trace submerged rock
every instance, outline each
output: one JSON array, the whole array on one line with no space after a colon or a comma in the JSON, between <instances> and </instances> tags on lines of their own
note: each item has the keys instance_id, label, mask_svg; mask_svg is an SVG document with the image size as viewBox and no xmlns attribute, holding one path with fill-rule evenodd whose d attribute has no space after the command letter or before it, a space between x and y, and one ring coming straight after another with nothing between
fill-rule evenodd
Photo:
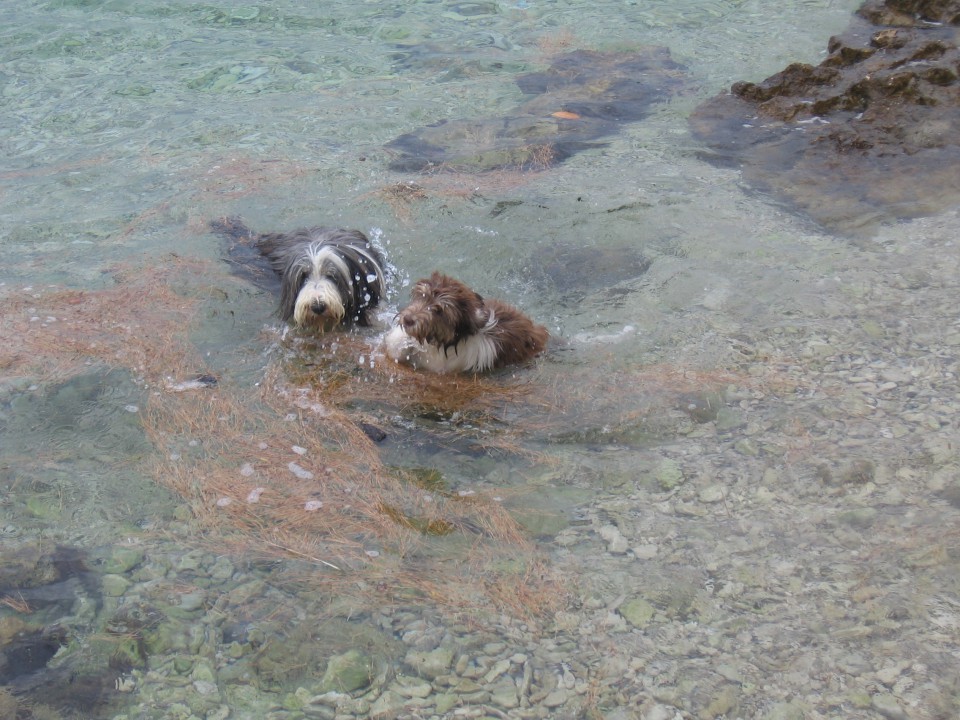
<instances>
[{"instance_id":1,"label":"submerged rock","mask_svg":"<svg viewBox=\"0 0 960 720\"><path fill-rule=\"evenodd\" d=\"M373 672L370 658L360 651L353 649L341 654L330 657L325 673L320 684L321 693L332 691L347 693L365 687L370 684Z\"/></svg>"},{"instance_id":2,"label":"submerged rock","mask_svg":"<svg viewBox=\"0 0 960 720\"><path fill-rule=\"evenodd\" d=\"M951 206L960 198L960 59L956 26L960 21L960 2L937 0L868 0L858 11L845 33L828 41L828 56L819 66L797 63L759 83L737 82L728 92L706 101L691 115L692 132L712 150L712 160L740 166L746 182L785 201L830 229L852 235L870 231L882 222L931 214Z\"/></svg>"},{"instance_id":3,"label":"submerged rock","mask_svg":"<svg viewBox=\"0 0 960 720\"><path fill-rule=\"evenodd\" d=\"M387 144L387 148L396 154L390 169L405 172L418 172L444 167L461 170L483 171L497 169L540 169L560 162L582 149L596 145L598 140L616 132L621 123L644 119L654 104L665 100L678 88L684 73L683 67L672 60L668 48L652 47L629 53L607 53L579 50L558 57L546 71L518 76L516 82L523 93L532 97L507 116L487 118L445 120L399 137Z\"/></svg>"}]
</instances>

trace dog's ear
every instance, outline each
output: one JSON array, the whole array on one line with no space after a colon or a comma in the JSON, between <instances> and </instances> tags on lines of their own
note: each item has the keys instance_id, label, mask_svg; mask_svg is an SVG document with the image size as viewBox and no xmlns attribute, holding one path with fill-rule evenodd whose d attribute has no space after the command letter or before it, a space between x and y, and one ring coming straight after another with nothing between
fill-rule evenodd
<instances>
[{"instance_id":1,"label":"dog's ear","mask_svg":"<svg viewBox=\"0 0 960 720\"><path fill-rule=\"evenodd\" d=\"M478 331L484 327L488 321L490 316L490 311L481 295L475 292L475 299L476 303L473 309L473 315L475 323L475 327L474 332Z\"/></svg>"},{"instance_id":2,"label":"dog's ear","mask_svg":"<svg viewBox=\"0 0 960 720\"><path fill-rule=\"evenodd\" d=\"M305 266L303 262L295 260L288 264L281 278L281 287L279 313L283 321L288 321L293 317L298 296L309 272L309 267Z\"/></svg>"},{"instance_id":3,"label":"dog's ear","mask_svg":"<svg viewBox=\"0 0 960 720\"><path fill-rule=\"evenodd\" d=\"M480 331L487 323L489 316L489 310L485 305L482 297L465 286L461 285L462 291L455 300L458 309L457 316L456 336L458 341L466 336L473 335Z\"/></svg>"},{"instance_id":4,"label":"dog's ear","mask_svg":"<svg viewBox=\"0 0 960 720\"><path fill-rule=\"evenodd\" d=\"M490 315L490 311L486 304L482 295L474 291L470 290L473 296L472 307L472 313L475 325L474 332L478 331L486 325Z\"/></svg>"}]
</instances>

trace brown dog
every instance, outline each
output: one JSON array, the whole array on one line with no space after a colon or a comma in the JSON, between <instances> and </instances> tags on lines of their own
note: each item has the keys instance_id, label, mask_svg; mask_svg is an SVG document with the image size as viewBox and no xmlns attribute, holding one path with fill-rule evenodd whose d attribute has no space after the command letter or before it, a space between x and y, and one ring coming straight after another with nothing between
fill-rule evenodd
<instances>
[{"instance_id":1,"label":"brown dog","mask_svg":"<svg viewBox=\"0 0 960 720\"><path fill-rule=\"evenodd\" d=\"M399 313L397 325L385 337L387 355L397 362L439 373L458 372L478 372L526 361L543 351L549 336L545 327L537 325L517 309L498 300L487 300L461 282L435 271L430 278L418 281L412 291L411 303Z\"/></svg>"}]
</instances>

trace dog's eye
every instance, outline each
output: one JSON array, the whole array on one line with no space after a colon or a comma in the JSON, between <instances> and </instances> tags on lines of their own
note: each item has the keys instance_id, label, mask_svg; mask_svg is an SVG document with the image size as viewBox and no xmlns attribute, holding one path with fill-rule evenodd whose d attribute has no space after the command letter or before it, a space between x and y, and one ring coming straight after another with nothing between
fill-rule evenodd
<instances>
[{"instance_id":1,"label":"dog's eye","mask_svg":"<svg viewBox=\"0 0 960 720\"><path fill-rule=\"evenodd\" d=\"M435 314L440 314L442 310L440 306L438 305L431 305L430 308L431 312Z\"/></svg>"}]
</instances>

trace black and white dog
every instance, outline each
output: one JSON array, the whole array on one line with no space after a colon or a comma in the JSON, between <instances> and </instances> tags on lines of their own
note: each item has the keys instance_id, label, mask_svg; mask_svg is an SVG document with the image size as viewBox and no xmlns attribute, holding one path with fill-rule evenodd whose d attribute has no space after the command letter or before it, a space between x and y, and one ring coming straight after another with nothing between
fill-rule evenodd
<instances>
[{"instance_id":1,"label":"black and white dog","mask_svg":"<svg viewBox=\"0 0 960 720\"><path fill-rule=\"evenodd\" d=\"M319 227L303 228L287 233L254 233L237 218L230 217L211 222L212 230L254 248L270 265L280 280L280 317L298 327L323 332L340 325L370 325L373 319L373 311L387 293L383 258L361 231Z\"/></svg>"}]
</instances>

